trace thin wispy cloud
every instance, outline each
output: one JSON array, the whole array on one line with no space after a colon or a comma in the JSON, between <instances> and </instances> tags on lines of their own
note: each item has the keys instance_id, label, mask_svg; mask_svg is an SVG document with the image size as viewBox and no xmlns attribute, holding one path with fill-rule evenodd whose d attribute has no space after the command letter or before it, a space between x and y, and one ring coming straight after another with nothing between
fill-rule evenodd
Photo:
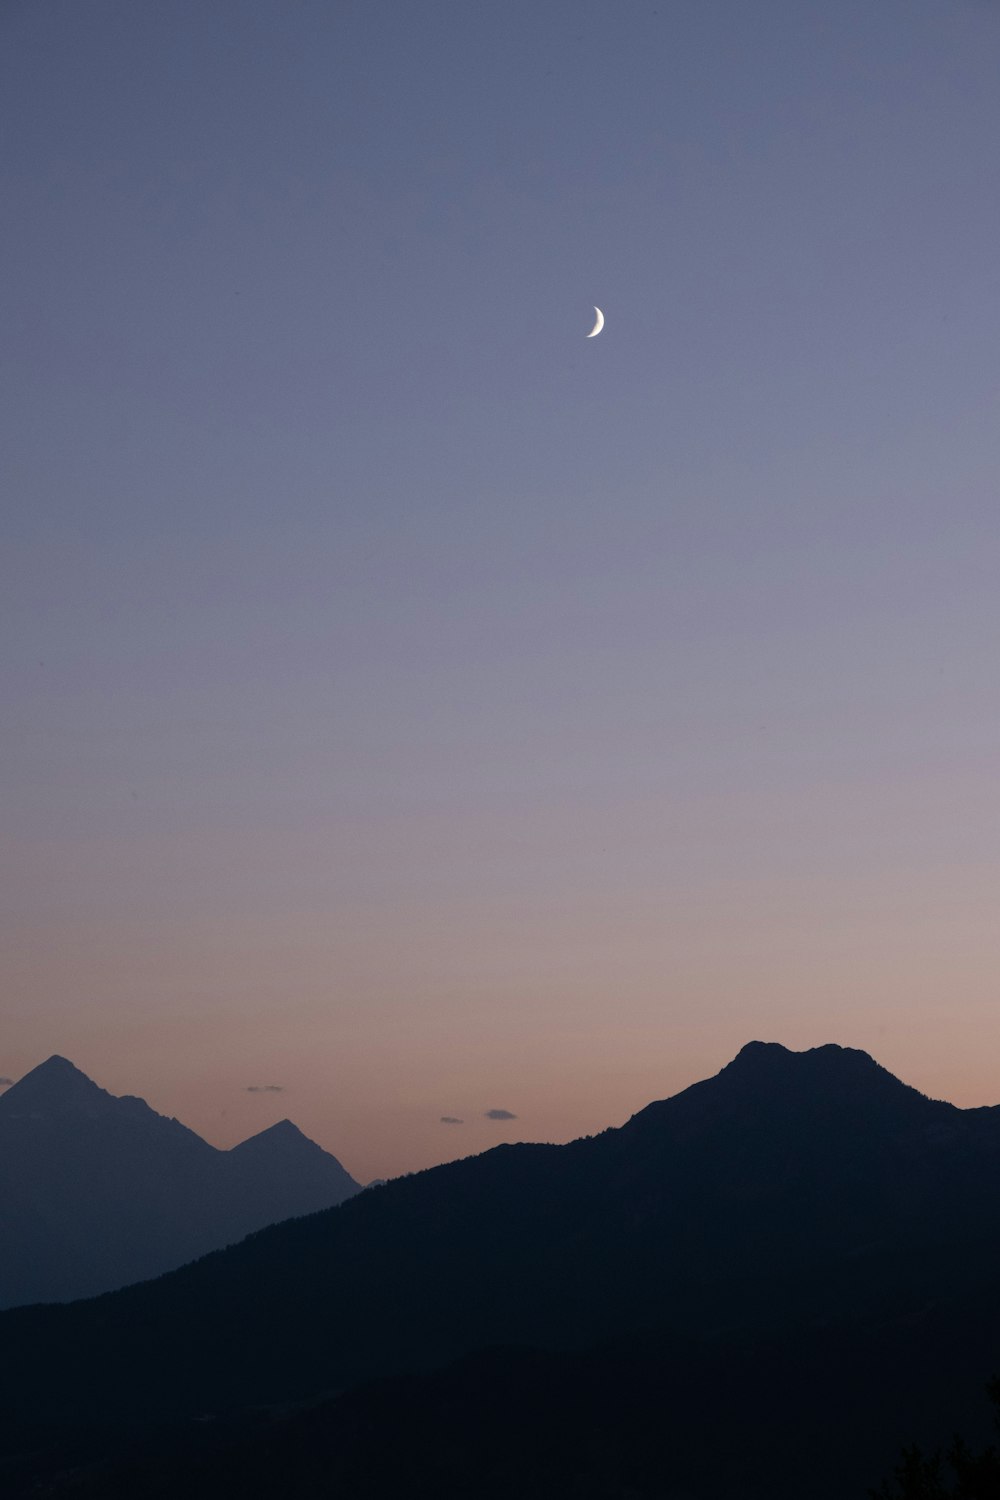
<instances>
[{"instance_id":1,"label":"thin wispy cloud","mask_svg":"<svg viewBox=\"0 0 1000 1500\"><path fill-rule=\"evenodd\" d=\"M265 1085L251 1085L246 1088L246 1092L255 1093L280 1093L285 1091L284 1086L273 1084Z\"/></svg>"},{"instance_id":2,"label":"thin wispy cloud","mask_svg":"<svg viewBox=\"0 0 1000 1500\"><path fill-rule=\"evenodd\" d=\"M458 1117L448 1116L442 1116L440 1119L440 1123L451 1125L460 1125L464 1123L464 1121Z\"/></svg>"},{"instance_id":3,"label":"thin wispy cloud","mask_svg":"<svg viewBox=\"0 0 1000 1500\"><path fill-rule=\"evenodd\" d=\"M508 1110L502 1109L489 1109L484 1114L484 1118L499 1121L505 1121L514 1120L518 1117Z\"/></svg>"}]
</instances>

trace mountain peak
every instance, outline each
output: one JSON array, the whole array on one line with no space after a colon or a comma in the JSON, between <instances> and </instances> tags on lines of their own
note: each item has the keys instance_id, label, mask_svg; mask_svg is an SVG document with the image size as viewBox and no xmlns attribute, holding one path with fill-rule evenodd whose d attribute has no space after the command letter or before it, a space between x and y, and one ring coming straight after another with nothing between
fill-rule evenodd
<instances>
[{"instance_id":1,"label":"mountain peak","mask_svg":"<svg viewBox=\"0 0 1000 1500\"><path fill-rule=\"evenodd\" d=\"M276 1170L291 1182L303 1171L311 1177L321 1170L326 1181L334 1184L338 1197L317 1202L316 1207L326 1207L359 1190L360 1186L336 1158L308 1137L291 1120L283 1119L231 1148L227 1156L246 1167L256 1170ZM289 1212L303 1212L298 1208Z\"/></svg>"},{"instance_id":2,"label":"mountain peak","mask_svg":"<svg viewBox=\"0 0 1000 1500\"><path fill-rule=\"evenodd\" d=\"M742 1047L737 1055L729 1065L731 1067L741 1062L756 1064L767 1060L776 1061L780 1058L787 1058L792 1056L791 1050L779 1043L751 1040Z\"/></svg>"},{"instance_id":3,"label":"mountain peak","mask_svg":"<svg viewBox=\"0 0 1000 1500\"><path fill-rule=\"evenodd\" d=\"M266 1137L271 1139L304 1140L308 1139L300 1129L289 1118L284 1118L250 1139L262 1139Z\"/></svg>"},{"instance_id":4,"label":"mountain peak","mask_svg":"<svg viewBox=\"0 0 1000 1500\"><path fill-rule=\"evenodd\" d=\"M671 1098L655 1102L632 1117L628 1126L646 1130L662 1121L686 1121L691 1128L707 1127L710 1122L752 1117L785 1122L837 1117L845 1129L849 1121L904 1120L941 1118L956 1113L953 1105L932 1100L904 1083L862 1050L830 1043L797 1052L778 1043L755 1040L744 1045L734 1059L716 1075L693 1085Z\"/></svg>"},{"instance_id":5,"label":"mountain peak","mask_svg":"<svg viewBox=\"0 0 1000 1500\"><path fill-rule=\"evenodd\" d=\"M884 1072L871 1056L862 1050L829 1043L796 1052L779 1043L753 1040L744 1045L728 1067L743 1066L796 1066L809 1059L808 1065L838 1066L843 1065L856 1066L860 1064Z\"/></svg>"},{"instance_id":6,"label":"mountain peak","mask_svg":"<svg viewBox=\"0 0 1000 1500\"><path fill-rule=\"evenodd\" d=\"M0 1106L7 1115L66 1113L83 1109L90 1111L112 1102L112 1098L69 1060L56 1053L26 1074L3 1094Z\"/></svg>"},{"instance_id":7,"label":"mountain peak","mask_svg":"<svg viewBox=\"0 0 1000 1500\"><path fill-rule=\"evenodd\" d=\"M849 1079L865 1078L872 1082L890 1083L897 1088L908 1088L863 1050L829 1043L799 1052L793 1051L778 1043L754 1040L744 1045L732 1062L722 1069L720 1076L731 1074L759 1077L807 1077L813 1081L822 1079L842 1083Z\"/></svg>"},{"instance_id":8,"label":"mountain peak","mask_svg":"<svg viewBox=\"0 0 1000 1500\"><path fill-rule=\"evenodd\" d=\"M292 1122L286 1118L281 1120L239 1143L232 1150L239 1153L263 1150L284 1149L316 1145Z\"/></svg>"},{"instance_id":9,"label":"mountain peak","mask_svg":"<svg viewBox=\"0 0 1000 1500\"><path fill-rule=\"evenodd\" d=\"M87 1076L68 1059L59 1054L53 1054L46 1060L30 1071L21 1081L29 1077L64 1078L74 1077L87 1078Z\"/></svg>"},{"instance_id":10,"label":"mountain peak","mask_svg":"<svg viewBox=\"0 0 1000 1500\"><path fill-rule=\"evenodd\" d=\"M844 1109L851 1112L887 1111L909 1115L915 1111L952 1113L954 1106L931 1100L902 1081L863 1050L830 1043L796 1053L778 1043L754 1041L746 1044L732 1061L709 1084L724 1087L734 1103L754 1099L794 1106Z\"/></svg>"}]
</instances>

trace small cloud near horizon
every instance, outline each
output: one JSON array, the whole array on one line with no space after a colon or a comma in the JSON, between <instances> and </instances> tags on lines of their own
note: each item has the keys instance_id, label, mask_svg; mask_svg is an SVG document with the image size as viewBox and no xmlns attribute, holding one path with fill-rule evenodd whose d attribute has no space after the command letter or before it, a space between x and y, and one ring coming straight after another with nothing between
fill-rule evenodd
<instances>
[{"instance_id":1,"label":"small cloud near horizon","mask_svg":"<svg viewBox=\"0 0 1000 1500\"><path fill-rule=\"evenodd\" d=\"M509 1111L504 1109L490 1109L484 1113L484 1117L491 1120L504 1121L514 1120L518 1117Z\"/></svg>"},{"instance_id":2,"label":"small cloud near horizon","mask_svg":"<svg viewBox=\"0 0 1000 1500\"><path fill-rule=\"evenodd\" d=\"M0 1077L0 1087L7 1087L12 1085L14 1081L13 1079L6 1077Z\"/></svg>"},{"instance_id":3,"label":"small cloud near horizon","mask_svg":"<svg viewBox=\"0 0 1000 1500\"><path fill-rule=\"evenodd\" d=\"M458 1117L448 1116L442 1116L440 1119L440 1123L444 1123L450 1125L460 1125L464 1123L464 1121Z\"/></svg>"},{"instance_id":4,"label":"small cloud near horizon","mask_svg":"<svg viewBox=\"0 0 1000 1500\"><path fill-rule=\"evenodd\" d=\"M246 1092L255 1093L279 1093L285 1091L284 1086L273 1084L268 1084L260 1086L253 1085L246 1087Z\"/></svg>"}]
</instances>

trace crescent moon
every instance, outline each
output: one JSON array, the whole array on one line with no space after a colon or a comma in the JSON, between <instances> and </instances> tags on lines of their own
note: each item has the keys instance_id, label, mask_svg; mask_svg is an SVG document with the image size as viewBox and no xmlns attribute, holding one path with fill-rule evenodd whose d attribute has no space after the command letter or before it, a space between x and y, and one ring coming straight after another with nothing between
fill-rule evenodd
<instances>
[{"instance_id":1,"label":"crescent moon","mask_svg":"<svg viewBox=\"0 0 1000 1500\"><path fill-rule=\"evenodd\" d=\"M592 338L597 336L601 331L604 325L605 320L602 312L599 308L595 306L594 310L596 314L596 321L592 330L587 336L587 338Z\"/></svg>"}]
</instances>

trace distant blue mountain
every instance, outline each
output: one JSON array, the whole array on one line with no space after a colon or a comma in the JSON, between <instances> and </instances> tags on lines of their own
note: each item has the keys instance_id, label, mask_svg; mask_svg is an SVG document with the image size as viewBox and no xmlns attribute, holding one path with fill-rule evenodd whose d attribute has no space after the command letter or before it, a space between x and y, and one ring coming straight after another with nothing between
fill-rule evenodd
<instances>
[{"instance_id":1,"label":"distant blue mountain","mask_svg":"<svg viewBox=\"0 0 1000 1500\"><path fill-rule=\"evenodd\" d=\"M276 1221L335 1206L360 1190L339 1162L285 1120L229 1151L217 1150L175 1119L160 1116L138 1097L110 1095L64 1058L54 1055L0 1095L0 1307L90 1296L156 1276Z\"/></svg>"}]
</instances>

